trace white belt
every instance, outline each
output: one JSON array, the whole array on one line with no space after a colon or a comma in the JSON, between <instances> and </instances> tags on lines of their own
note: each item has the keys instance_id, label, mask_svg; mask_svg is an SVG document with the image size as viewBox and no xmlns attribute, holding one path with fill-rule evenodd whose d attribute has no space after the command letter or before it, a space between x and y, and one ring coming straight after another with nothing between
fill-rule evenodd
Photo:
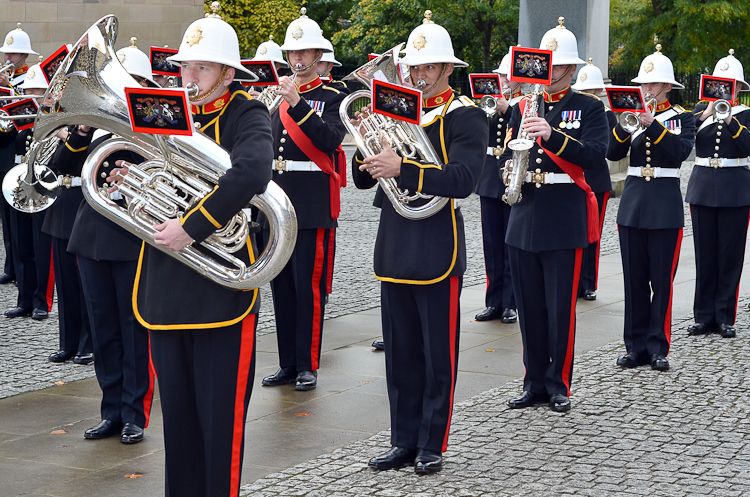
<instances>
[{"instance_id":1,"label":"white belt","mask_svg":"<svg viewBox=\"0 0 750 497\"><path fill-rule=\"evenodd\" d=\"M322 171L314 162L310 161L279 160L272 160L272 169L281 173L286 172L299 171L318 172Z\"/></svg>"},{"instance_id":2,"label":"white belt","mask_svg":"<svg viewBox=\"0 0 750 497\"><path fill-rule=\"evenodd\" d=\"M502 153L502 149L499 147L488 147L486 151L487 156L499 157Z\"/></svg>"},{"instance_id":3,"label":"white belt","mask_svg":"<svg viewBox=\"0 0 750 497\"><path fill-rule=\"evenodd\" d=\"M82 177L63 176L61 178L61 185L67 188L74 187L79 187L82 185L81 178Z\"/></svg>"},{"instance_id":4,"label":"white belt","mask_svg":"<svg viewBox=\"0 0 750 497\"><path fill-rule=\"evenodd\" d=\"M122 194L118 191L114 191L114 192L109 193L109 198L114 201L123 199L123 198Z\"/></svg>"},{"instance_id":5,"label":"white belt","mask_svg":"<svg viewBox=\"0 0 750 497\"><path fill-rule=\"evenodd\" d=\"M19 155L15 155L15 164L21 164L23 159L23 156Z\"/></svg>"},{"instance_id":6,"label":"white belt","mask_svg":"<svg viewBox=\"0 0 750 497\"><path fill-rule=\"evenodd\" d=\"M742 167L748 165L748 160L746 157L740 158L715 158L697 157L695 160L695 165L717 168L732 167Z\"/></svg>"},{"instance_id":7,"label":"white belt","mask_svg":"<svg viewBox=\"0 0 750 497\"><path fill-rule=\"evenodd\" d=\"M644 166L643 167L637 166L630 166L628 169L628 176L644 177L648 181L652 178L679 178L679 169L673 168L652 167Z\"/></svg>"},{"instance_id":8,"label":"white belt","mask_svg":"<svg viewBox=\"0 0 750 497\"><path fill-rule=\"evenodd\" d=\"M556 184L572 184L576 182L566 173L543 172L526 172L525 183L535 183L538 189L543 184L549 185Z\"/></svg>"}]
</instances>

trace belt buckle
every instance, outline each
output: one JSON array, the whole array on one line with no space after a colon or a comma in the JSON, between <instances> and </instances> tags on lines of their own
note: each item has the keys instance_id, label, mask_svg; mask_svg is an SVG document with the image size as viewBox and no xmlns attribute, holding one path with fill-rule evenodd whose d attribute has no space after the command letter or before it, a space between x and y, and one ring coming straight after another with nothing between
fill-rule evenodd
<instances>
[{"instance_id":1,"label":"belt buckle","mask_svg":"<svg viewBox=\"0 0 750 497\"><path fill-rule=\"evenodd\" d=\"M532 175L531 179L533 183L535 183L536 188L540 188L542 184L546 184L545 177L545 173L542 173L541 169L537 168L532 174Z\"/></svg>"},{"instance_id":2,"label":"belt buckle","mask_svg":"<svg viewBox=\"0 0 750 497\"><path fill-rule=\"evenodd\" d=\"M493 150L493 154L496 159L498 159L502 154L502 149L498 147L494 147Z\"/></svg>"},{"instance_id":3,"label":"belt buckle","mask_svg":"<svg viewBox=\"0 0 750 497\"><path fill-rule=\"evenodd\" d=\"M67 189L68 189L72 187L72 177L67 175L61 177L61 186L63 186Z\"/></svg>"},{"instance_id":4,"label":"belt buckle","mask_svg":"<svg viewBox=\"0 0 750 497\"><path fill-rule=\"evenodd\" d=\"M644 177L647 182L651 180L655 176L655 172L653 167L649 166L642 166L641 169L641 173L642 177Z\"/></svg>"},{"instance_id":5,"label":"belt buckle","mask_svg":"<svg viewBox=\"0 0 750 497\"><path fill-rule=\"evenodd\" d=\"M709 163L711 167L716 168L714 169L721 167L721 158L710 158L710 159Z\"/></svg>"},{"instance_id":6,"label":"belt buckle","mask_svg":"<svg viewBox=\"0 0 750 497\"><path fill-rule=\"evenodd\" d=\"M282 174L287 171L286 162L288 161L280 159L276 159L275 161L274 159L274 169L281 174Z\"/></svg>"}]
</instances>

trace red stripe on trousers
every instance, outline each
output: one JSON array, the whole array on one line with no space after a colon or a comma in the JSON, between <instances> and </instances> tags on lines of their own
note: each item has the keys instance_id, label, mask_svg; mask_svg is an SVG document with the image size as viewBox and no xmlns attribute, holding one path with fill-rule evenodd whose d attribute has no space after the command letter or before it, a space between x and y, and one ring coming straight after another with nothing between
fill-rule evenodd
<instances>
[{"instance_id":1,"label":"red stripe on trousers","mask_svg":"<svg viewBox=\"0 0 750 497\"><path fill-rule=\"evenodd\" d=\"M313 303L313 313L311 351L311 363L313 372L319 368L318 361L321 337L321 327L320 284L323 272L323 268L325 261L325 248L324 241L326 228L318 228L317 230L315 262L312 281Z\"/></svg>"},{"instance_id":2,"label":"red stripe on trousers","mask_svg":"<svg viewBox=\"0 0 750 497\"><path fill-rule=\"evenodd\" d=\"M46 299L47 305L47 311L51 310L53 302L54 288L55 279L54 272L54 260L52 250L53 252L53 244L54 243L50 242L51 251L50 252L50 258L49 275L47 285Z\"/></svg>"},{"instance_id":3,"label":"red stripe on trousers","mask_svg":"<svg viewBox=\"0 0 750 497\"><path fill-rule=\"evenodd\" d=\"M242 448L245 414L245 400L248 384L248 380L253 354L254 338L256 314L249 314L242 322L241 338L235 400L230 483L230 497L239 496L239 487L240 481Z\"/></svg>"},{"instance_id":4,"label":"red stripe on trousers","mask_svg":"<svg viewBox=\"0 0 750 497\"><path fill-rule=\"evenodd\" d=\"M328 261L327 268L327 294L332 293L332 289L333 269L334 265L335 243L335 228L331 228L329 231Z\"/></svg>"},{"instance_id":5,"label":"red stripe on trousers","mask_svg":"<svg viewBox=\"0 0 750 497\"><path fill-rule=\"evenodd\" d=\"M674 287L673 283L679 258L683 233L683 229L679 228L678 236L672 264L671 273L670 291L669 302L665 318L664 327L664 331L667 342L671 347L671 324L672 304Z\"/></svg>"},{"instance_id":6,"label":"red stripe on trousers","mask_svg":"<svg viewBox=\"0 0 750 497\"><path fill-rule=\"evenodd\" d=\"M570 396L570 377L572 366L574 351L576 320L576 307L582 260L583 248L578 248L575 253L575 263L573 279L573 288L571 296L570 319L568 335L568 344L566 352L565 360L562 371L562 380L566 387L568 396Z\"/></svg>"},{"instance_id":7,"label":"red stripe on trousers","mask_svg":"<svg viewBox=\"0 0 750 497\"><path fill-rule=\"evenodd\" d=\"M599 233L601 234L603 231L604 217L606 213L606 207L608 200L610 196L610 192L605 192L603 200L599 217L600 226L599 227ZM595 262L595 290L599 289L598 288L598 282L599 264L601 241L601 235L600 238L597 242Z\"/></svg>"},{"instance_id":8,"label":"red stripe on trousers","mask_svg":"<svg viewBox=\"0 0 750 497\"><path fill-rule=\"evenodd\" d=\"M447 424L442 447L442 452L446 452L452 415L456 374L456 342L459 298L459 282L458 277L450 277L450 284L449 333L449 342L451 365L451 385L450 400L448 422Z\"/></svg>"},{"instance_id":9,"label":"red stripe on trousers","mask_svg":"<svg viewBox=\"0 0 750 497\"><path fill-rule=\"evenodd\" d=\"M149 360L148 359L149 381L149 387L143 401L143 408L146 420L144 428L148 427L150 419L150 413L152 405L155 385L155 369L152 358L151 349L151 337L150 330L147 330L148 334Z\"/></svg>"}]
</instances>

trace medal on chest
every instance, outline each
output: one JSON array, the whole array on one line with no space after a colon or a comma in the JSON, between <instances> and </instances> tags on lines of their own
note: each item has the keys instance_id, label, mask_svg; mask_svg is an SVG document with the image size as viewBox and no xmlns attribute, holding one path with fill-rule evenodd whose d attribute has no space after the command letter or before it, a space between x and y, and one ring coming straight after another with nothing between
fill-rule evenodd
<instances>
[{"instance_id":1,"label":"medal on chest","mask_svg":"<svg viewBox=\"0 0 750 497\"><path fill-rule=\"evenodd\" d=\"M582 111L580 110L576 110L572 111L561 111L561 118L562 120L559 125L560 129L576 129L580 128L580 123Z\"/></svg>"},{"instance_id":2,"label":"medal on chest","mask_svg":"<svg viewBox=\"0 0 750 497\"><path fill-rule=\"evenodd\" d=\"M663 123L667 130L668 130L674 134L678 135L681 134L681 122L678 120L669 120Z\"/></svg>"},{"instance_id":3,"label":"medal on chest","mask_svg":"<svg viewBox=\"0 0 750 497\"><path fill-rule=\"evenodd\" d=\"M321 101L309 100L307 101L311 108L315 111L318 116L322 118L323 113L325 105L325 102Z\"/></svg>"}]
</instances>

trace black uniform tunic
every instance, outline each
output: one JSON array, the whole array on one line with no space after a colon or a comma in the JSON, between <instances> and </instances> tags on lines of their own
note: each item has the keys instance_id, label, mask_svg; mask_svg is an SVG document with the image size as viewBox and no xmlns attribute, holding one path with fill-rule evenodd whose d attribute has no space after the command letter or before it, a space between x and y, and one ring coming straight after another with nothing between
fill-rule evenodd
<instances>
[{"instance_id":1,"label":"black uniform tunic","mask_svg":"<svg viewBox=\"0 0 750 497\"><path fill-rule=\"evenodd\" d=\"M724 167L716 161L717 167L695 164L687 187L686 200L690 205L692 221L697 275L694 303L694 316L697 323L735 324L739 285L744 259L748 221L750 213L750 170L747 165L736 167ZM750 132L746 129L750 124L750 109L742 105L734 105L731 123L717 122L710 116L706 121L699 119L708 104L698 104L693 112L698 130L696 136L696 157L709 159L738 158L746 160L750 152Z\"/></svg>"},{"instance_id":2,"label":"black uniform tunic","mask_svg":"<svg viewBox=\"0 0 750 497\"><path fill-rule=\"evenodd\" d=\"M628 176L621 197L617 219L624 273L625 298L624 340L628 352L636 354L639 360L647 359L654 354L666 357L670 347L672 287L679 257L684 219L683 205L679 177L652 178ZM618 123L612 130L608 155L614 161L626 156L630 149L630 167L659 167L669 170L678 170L691 151L695 137L695 119L678 105L671 109L668 101L657 105L654 122L647 128L632 138Z\"/></svg>"},{"instance_id":3,"label":"black uniform tunic","mask_svg":"<svg viewBox=\"0 0 750 497\"><path fill-rule=\"evenodd\" d=\"M575 333L575 308L578 289L583 248L589 245L587 222L597 221L588 219L586 193L576 184L543 184L525 183L522 188L522 198L511 210L506 240L510 248L510 263L522 334L525 366L524 390L540 395L570 395ZM557 156L585 170L603 168L607 144L607 121L603 105L598 98L567 89L553 95L545 94L540 106L552 129L549 140L530 148L528 171L565 173L550 156ZM520 105L515 107L511 118L509 140L517 137L522 116ZM512 152L507 146L500 162L512 158ZM573 111L569 115L575 118L563 119L563 111ZM560 127L560 122L571 123L570 129Z\"/></svg>"},{"instance_id":4,"label":"black uniform tunic","mask_svg":"<svg viewBox=\"0 0 750 497\"><path fill-rule=\"evenodd\" d=\"M460 316L459 299L466 263L464 225L460 209L455 207L453 198L466 198L472 193L480 176L487 145L487 118L474 104L450 91L426 101L422 125L442 164L433 164L402 159L399 188L452 199L438 213L420 220L409 220L398 214L379 187L373 205L382 209L374 253L375 276L381 281L382 320L392 431L391 445L415 450L422 449L438 453L446 451L452 410L459 348ZM376 183L367 172L358 171L362 158L356 156L352 164L353 181L358 188L370 188ZM427 201L421 200L411 206L417 206Z\"/></svg>"},{"instance_id":5,"label":"black uniform tunic","mask_svg":"<svg viewBox=\"0 0 750 497\"><path fill-rule=\"evenodd\" d=\"M329 273L332 269L333 245L337 223L331 212L331 189L329 175L322 171L283 171L273 170L273 180L279 184L291 200L297 214L298 232L295 249L287 265L271 283L275 314L280 366L298 371L314 371L319 368L325 300L328 290ZM323 84L319 77L297 88L302 97L295 107L288 107L288 114L317 149L334 159L345 134L345 128L339 116L339 106L346 94ZM291 137L281 120L280 114L285 111L283 107L272 116L275 160L308 161L312 160ZM339 172L345 174L345 167L339 167ZM267 168L272 167L270 160Z\"/></svg>"}]
</instances>

